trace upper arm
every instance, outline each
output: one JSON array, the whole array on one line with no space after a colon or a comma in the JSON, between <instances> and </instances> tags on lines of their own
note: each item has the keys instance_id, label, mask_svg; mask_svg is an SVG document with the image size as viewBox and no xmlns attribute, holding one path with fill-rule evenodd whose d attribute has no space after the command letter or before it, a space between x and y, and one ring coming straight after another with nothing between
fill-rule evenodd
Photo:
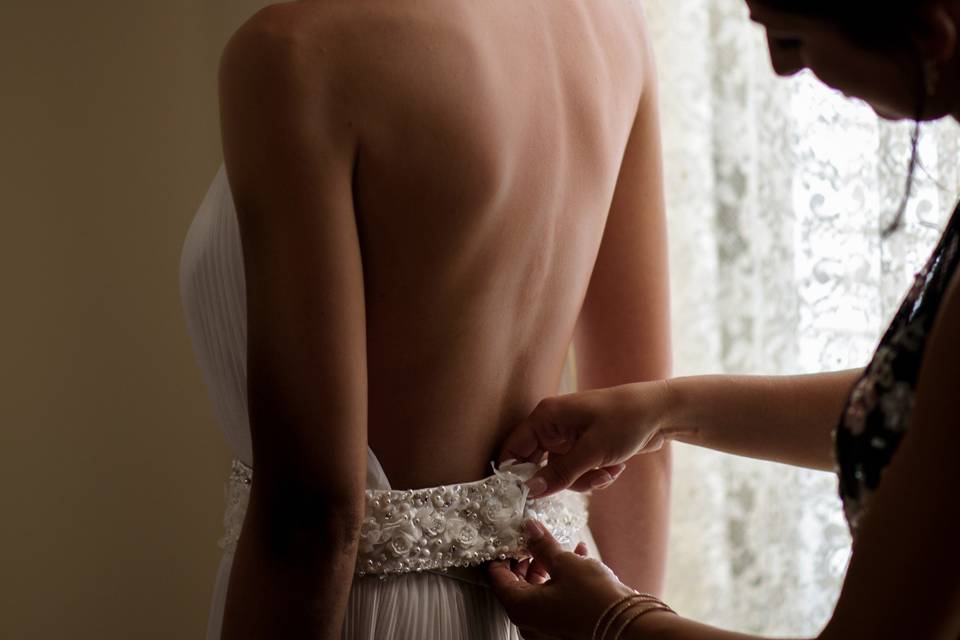
<instances>
[{"instance_id":1,"label":"upper arm","mask_svg":"<svg viewBox=\"0 0 960 640\"><path fill-rule=\"evenodd\" d=\"M575 333L576 376L579 389L603 388L631 382L668 378L671 370L666 220L662 179L662 166L656 90L652 59L648 54L645 86L628 140L600 248ZM617 483L590 496L590 520L601 556L628 585L657 594L662 587L665 568L670 468L670 452L666 446L663 451L633 458ZM626 501L644 508L623 510ZM643 549L637 549L636 539L644 539Z\"/></svg>"},{"instance_id":2,"label":"upper arm","mask_svg":"<svg viewBox=\"0 0 960 640\"><path fill-rule=\"evenodd\" d=\"M909 428L863 518L839 603L823 638L914 638L954 640L960 635L960 502L956 493L960 487L960 420L957 413L956 389L960 374L960 294L957 275L951 285L927 343Z\"/></svg>"},{"instance_id":3,"label":"upper arm","mask_svg":"<svg viewBox=\"0 0 960 640\"><path fill-rule=\"evenodd\" d=\"M644 88L624 155L599 252L577 327L575 338L578 378L590 387L608 386L647 379L666 378L670 372L669 288L666 220L655 70L652 54L647 50Z\"/></svg>"},{"instance_id":4,"label":"upper arm","mask_svg":"<svg viewBox=\"0 0 960 640\"><path fill-rule=\"evenodd\" d=\"M314 42L290 26L282 14L262 12L238 31L223 53L220 72L221 112L225 162L236 207L244 255L248 322L247 361L250 422L255 466L254 489L277 495L295 495L299 491L340 508L357 508L362 500L366 455L366 366L364 300L362 266L352 195L352 176L357 143L331 63L314 52Z\"/></svg>"}]
</instances>

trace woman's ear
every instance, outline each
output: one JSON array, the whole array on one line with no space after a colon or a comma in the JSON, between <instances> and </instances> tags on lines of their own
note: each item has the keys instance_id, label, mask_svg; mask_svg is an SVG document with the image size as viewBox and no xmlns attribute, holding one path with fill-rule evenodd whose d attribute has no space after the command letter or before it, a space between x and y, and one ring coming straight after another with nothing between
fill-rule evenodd
<instances>
[{"instance_id":1,"label":"woman's ear","mask_svg":"<svg viewBox=\"0 0 960 640\"><path fill-rule=\"evenodd\" d=\"M912 35L914 43L923 59L940 63L945 62L953 58L957 51L957 17L945 7L943 2L932 2L926 3L917 10Z\"/></svg>"}]
</instances>

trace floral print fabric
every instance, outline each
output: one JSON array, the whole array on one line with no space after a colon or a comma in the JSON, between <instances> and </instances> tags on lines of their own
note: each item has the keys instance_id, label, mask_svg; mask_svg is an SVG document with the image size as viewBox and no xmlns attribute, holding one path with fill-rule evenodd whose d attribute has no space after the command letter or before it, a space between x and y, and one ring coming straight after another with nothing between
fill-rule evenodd
<instances>
[{"instance_id":1,"label":"floral print fabric","mask_svg":"<svg viewBox=\"0 0 960 640\"><path fill-rule=\"evenodd\" d=\"M925 268L917 274L914 283L861 378L854 387L835 435L840 491L846 516L852 532L856 532L871 496L878 488L884 471L891 461L908 427L912 412L917 382L924 357L927 339L933 327L942 298L945 294L957 265L959 236L958 231L959 206Z\"/></svg>"}]
</instances>

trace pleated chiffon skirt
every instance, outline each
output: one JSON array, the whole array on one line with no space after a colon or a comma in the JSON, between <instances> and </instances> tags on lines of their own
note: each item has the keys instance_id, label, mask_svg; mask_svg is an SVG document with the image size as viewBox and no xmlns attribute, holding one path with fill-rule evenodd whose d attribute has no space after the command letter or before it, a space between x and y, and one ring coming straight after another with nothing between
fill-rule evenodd
<instances>
[{"instance_id":1,"label":"pleated chiffon skirt","mask_svg":"<svg viewBox=\"0 0 960 640\"><path fill-rule=\"evenodd\" d=\"M443 575L426 572L395 576L382 580L378 577L355 577L345 614L341 638L346 640L521 640L518 630L509 620L502 606L488 587ZM226 595L233 553L226 553L221 560L208 625L207 640L220 640Z\"/></svg>"}]
</instances>

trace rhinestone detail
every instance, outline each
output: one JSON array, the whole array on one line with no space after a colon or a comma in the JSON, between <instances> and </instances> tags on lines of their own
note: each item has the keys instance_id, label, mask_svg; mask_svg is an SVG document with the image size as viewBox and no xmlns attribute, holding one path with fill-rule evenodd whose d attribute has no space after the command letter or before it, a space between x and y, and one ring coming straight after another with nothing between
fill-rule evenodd
<instances>
[{"instance_id":1,"label":"rhinestone detail","mask_svg":"<svg viewBox=\"0 0 960 640\"><path fill-rule=\"evenodd\" d=\"M541 499L528 499L525 482L536 470L536 464L506 461L489 476L481 481L414 490L366 490L365 516L360 529L356 574L386 576L420 571L475 566L495 559L520 558L527 554L520 526L525 518L535 518L542 522L561 544L570 549L577 541L576 536L587 523L586 498L578 493L566 491ZM248 501L253 470L241 461L233 460L226 491L225 532L218 545L232 554L239 537Z\"/></svg>"}]
</instances>

